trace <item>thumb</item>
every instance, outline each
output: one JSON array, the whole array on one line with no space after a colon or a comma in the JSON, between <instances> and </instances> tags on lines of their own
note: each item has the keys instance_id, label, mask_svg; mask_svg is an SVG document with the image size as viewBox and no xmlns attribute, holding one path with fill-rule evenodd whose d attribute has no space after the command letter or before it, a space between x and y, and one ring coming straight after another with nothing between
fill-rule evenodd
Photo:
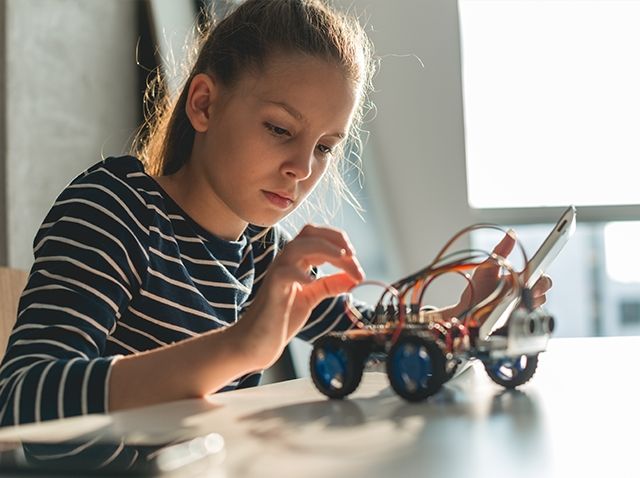
<instances>
[{"instance_id":1,"label":"thumb","mask_svg":"<svg viewBox=\"0 0 640 478\"><path fill-rule=\"evenodd\" d=\"M348 291L358 283L348 274L343 272L321 277L310 283L305 285L303 293L306 297L309 305L313 307L325 299Z\"/></svg>"},{"instance_id":2,"label":"thumb","mask_svg":"<svg viewBox=\"0 0 640 478\"><path fill-rule=\"evenodd\" d=\"M348 291L354 287L357 283L351 276L346 273L339 273L321 277L314 281L301 287L296 291L295 302L289 311L288 324L289 337L294 336L305 323L312 309L320 303L324 299L335 296Z\"/></svg>"},{"instance_id":3,"label":"thumb","mask_svg":"<svg viewBox=\"0 0 640 478\"><path fill-rule=\"evenodd\" d=\"M506 258L512 251L516 243L516 235L514 229L509 229L506 234L500 242L494 247L493 252L497 255Z\"/></svg>"},{"instance_id":4,"label":"thumb","mask_svg":"<svg viewBox=\"0 0 640 478\"><path fill-rule=\"evenodd\" d=\"M301 288L298 282L290 284L285 291L285 295L281 304L284 310L283 310L282 314L284 322L287 326L285 329L287 328L291 318L292 310L294 307L295 300Z\"/></svg>"}]
</instances>

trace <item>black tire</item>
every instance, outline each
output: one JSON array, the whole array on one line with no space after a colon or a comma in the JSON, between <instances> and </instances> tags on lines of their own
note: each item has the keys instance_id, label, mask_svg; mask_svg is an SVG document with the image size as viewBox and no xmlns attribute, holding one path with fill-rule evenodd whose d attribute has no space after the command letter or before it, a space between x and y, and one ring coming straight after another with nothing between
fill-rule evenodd
<instances>
[{"instance_id":1,"label":"black tire","mask_svg":"<svg viewBox=\"0 0 640 478\"><path fill-rule=\"evenodd\" d=\"M445 367L446 360L441 349L433 339L423 335L409 334L400 337L392 347L387 358L387 374L393 390L404 399L411 402L419 402L436 393L447 379Z\"/></svg>"},{"instance_id":2,"label":"black tire","mask_svg":"<svg viewBox=\"0 0 640 478\"><path fill-rule=\"evenodd\" d=\"M531 379L536 371L538 363L538 354L534 355L522 355L514 359L500 359L482 363L488 375L494 382L508 389L513 389L525 383Z\"/></svg>"},{"instance_id":3,"label":"black tire","mask_svg":"<svg viewBox=\"0 0 640 478\"><path fill-rule=\"evenodd\" d=\"M310 359L310 368L312 380L319 391L330 398L341 399L356 390L362 378L366 356L364 344L347 340L339 336L328 335L316 340Z\"/></svg>"}]
</instances>

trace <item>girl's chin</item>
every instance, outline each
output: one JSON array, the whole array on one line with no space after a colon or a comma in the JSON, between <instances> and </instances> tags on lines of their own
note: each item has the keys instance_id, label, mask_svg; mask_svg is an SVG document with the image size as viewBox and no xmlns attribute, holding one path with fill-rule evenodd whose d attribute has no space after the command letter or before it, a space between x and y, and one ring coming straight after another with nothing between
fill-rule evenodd
<instances>
[{"instance_id":1,"label":"girl's chin","mask_svg":"<svg viewBox=\"0 0 640 478\"><path fill-rule=\"evenodd\" d=\"M295 209L291 210L281 214L272 214L256 216L246 221L252 224L261 227L270 227L275 225L284 219L291 215L291 214Z\"/></svg>"}]
</instances>

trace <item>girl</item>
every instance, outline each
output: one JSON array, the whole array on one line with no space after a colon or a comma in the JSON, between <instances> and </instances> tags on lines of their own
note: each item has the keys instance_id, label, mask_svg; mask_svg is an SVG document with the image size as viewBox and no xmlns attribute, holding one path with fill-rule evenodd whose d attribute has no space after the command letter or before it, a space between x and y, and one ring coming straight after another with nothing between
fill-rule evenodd
<instances>
[{"instance_id":1,"label":"girl","mask_svg":"<svg viewBox=\"0 0 640 478\"><path fill-rule=\"evenodd\" d=\"M257 385L261 371L275 362L288 342L296 335L311 342L329 331L349 328L342 295L365 277L346 234L328 227L307 226L289 243L276 224L301 204L323 176L333 176L347 137L356 133L371 76L371 53L367 38L357 23L315 0L248 0L204 36L197 60L176 103L161 114L137 157L107 158L80 175L60 194L34 239L35 260L0 372L0 425L9 425L91 413L98 413L205 395L212 392ZM497 271L485 269L474 277L475 297L494 289ZM313 267L325 263L335 265L340 272L317 279L312 273ZM514 245L509 235L495 249L505 257ZM542 280L534 292L540 305L550 284ZM456 306L443 312L455 315Z\"/></svg>"}]
</instances>

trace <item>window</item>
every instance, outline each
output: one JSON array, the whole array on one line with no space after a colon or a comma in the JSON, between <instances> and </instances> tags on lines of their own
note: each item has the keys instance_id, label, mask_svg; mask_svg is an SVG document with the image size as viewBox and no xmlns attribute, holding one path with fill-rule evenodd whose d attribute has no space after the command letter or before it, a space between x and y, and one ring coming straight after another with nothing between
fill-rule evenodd
<instances>
[{"instance_id":1,"label":"window","mask_svg":"<svg viewBox=\"0 0 640 478\"><path fill-rule=\"evenodd\" d=\"M478 219L513 225L529 253L533 252L551 226L548 208L573 204L578 205L578 227L576 233L549 271L555 282L546 308L557 317L557 336L640 334L640 251L640 223L627 220L640 218L640 186L637 180L640 170L640 135L636 132L640 119L640 65L636 60L640 34L640 0L459 0L462 82L464 110L466 167L469 205ZM490 249L498 238L482 231L471 238L476 247ZM498 182L498 188L485 187Z\"/></svg>"},{"instance_id":2,"label":"window","mask_svg":"<svg viewBox=\"0 0 640 478\"><path fill-rule=\"evenodd\" d=\"M620 302L620 320L622 325L640 325L640 301L632 299L630 300L625 300Z\"/></svg>"},{"instance_id":3,"label":"window","mask_svg":"<svg viewBox=\"0 0 640 478\"><path fill-rule=\"evenodd\" d=\"M475 208L527 207L575 205L619 205L640 203L640 190L637 179L640 175L640 137L636 128L640 122L640 69L637 47L640 43L640 1L616 0L460 0L459 4L469 204ZM501 182L499 188L484 187L497 179Z\"/></svg>"}]
</instances>

